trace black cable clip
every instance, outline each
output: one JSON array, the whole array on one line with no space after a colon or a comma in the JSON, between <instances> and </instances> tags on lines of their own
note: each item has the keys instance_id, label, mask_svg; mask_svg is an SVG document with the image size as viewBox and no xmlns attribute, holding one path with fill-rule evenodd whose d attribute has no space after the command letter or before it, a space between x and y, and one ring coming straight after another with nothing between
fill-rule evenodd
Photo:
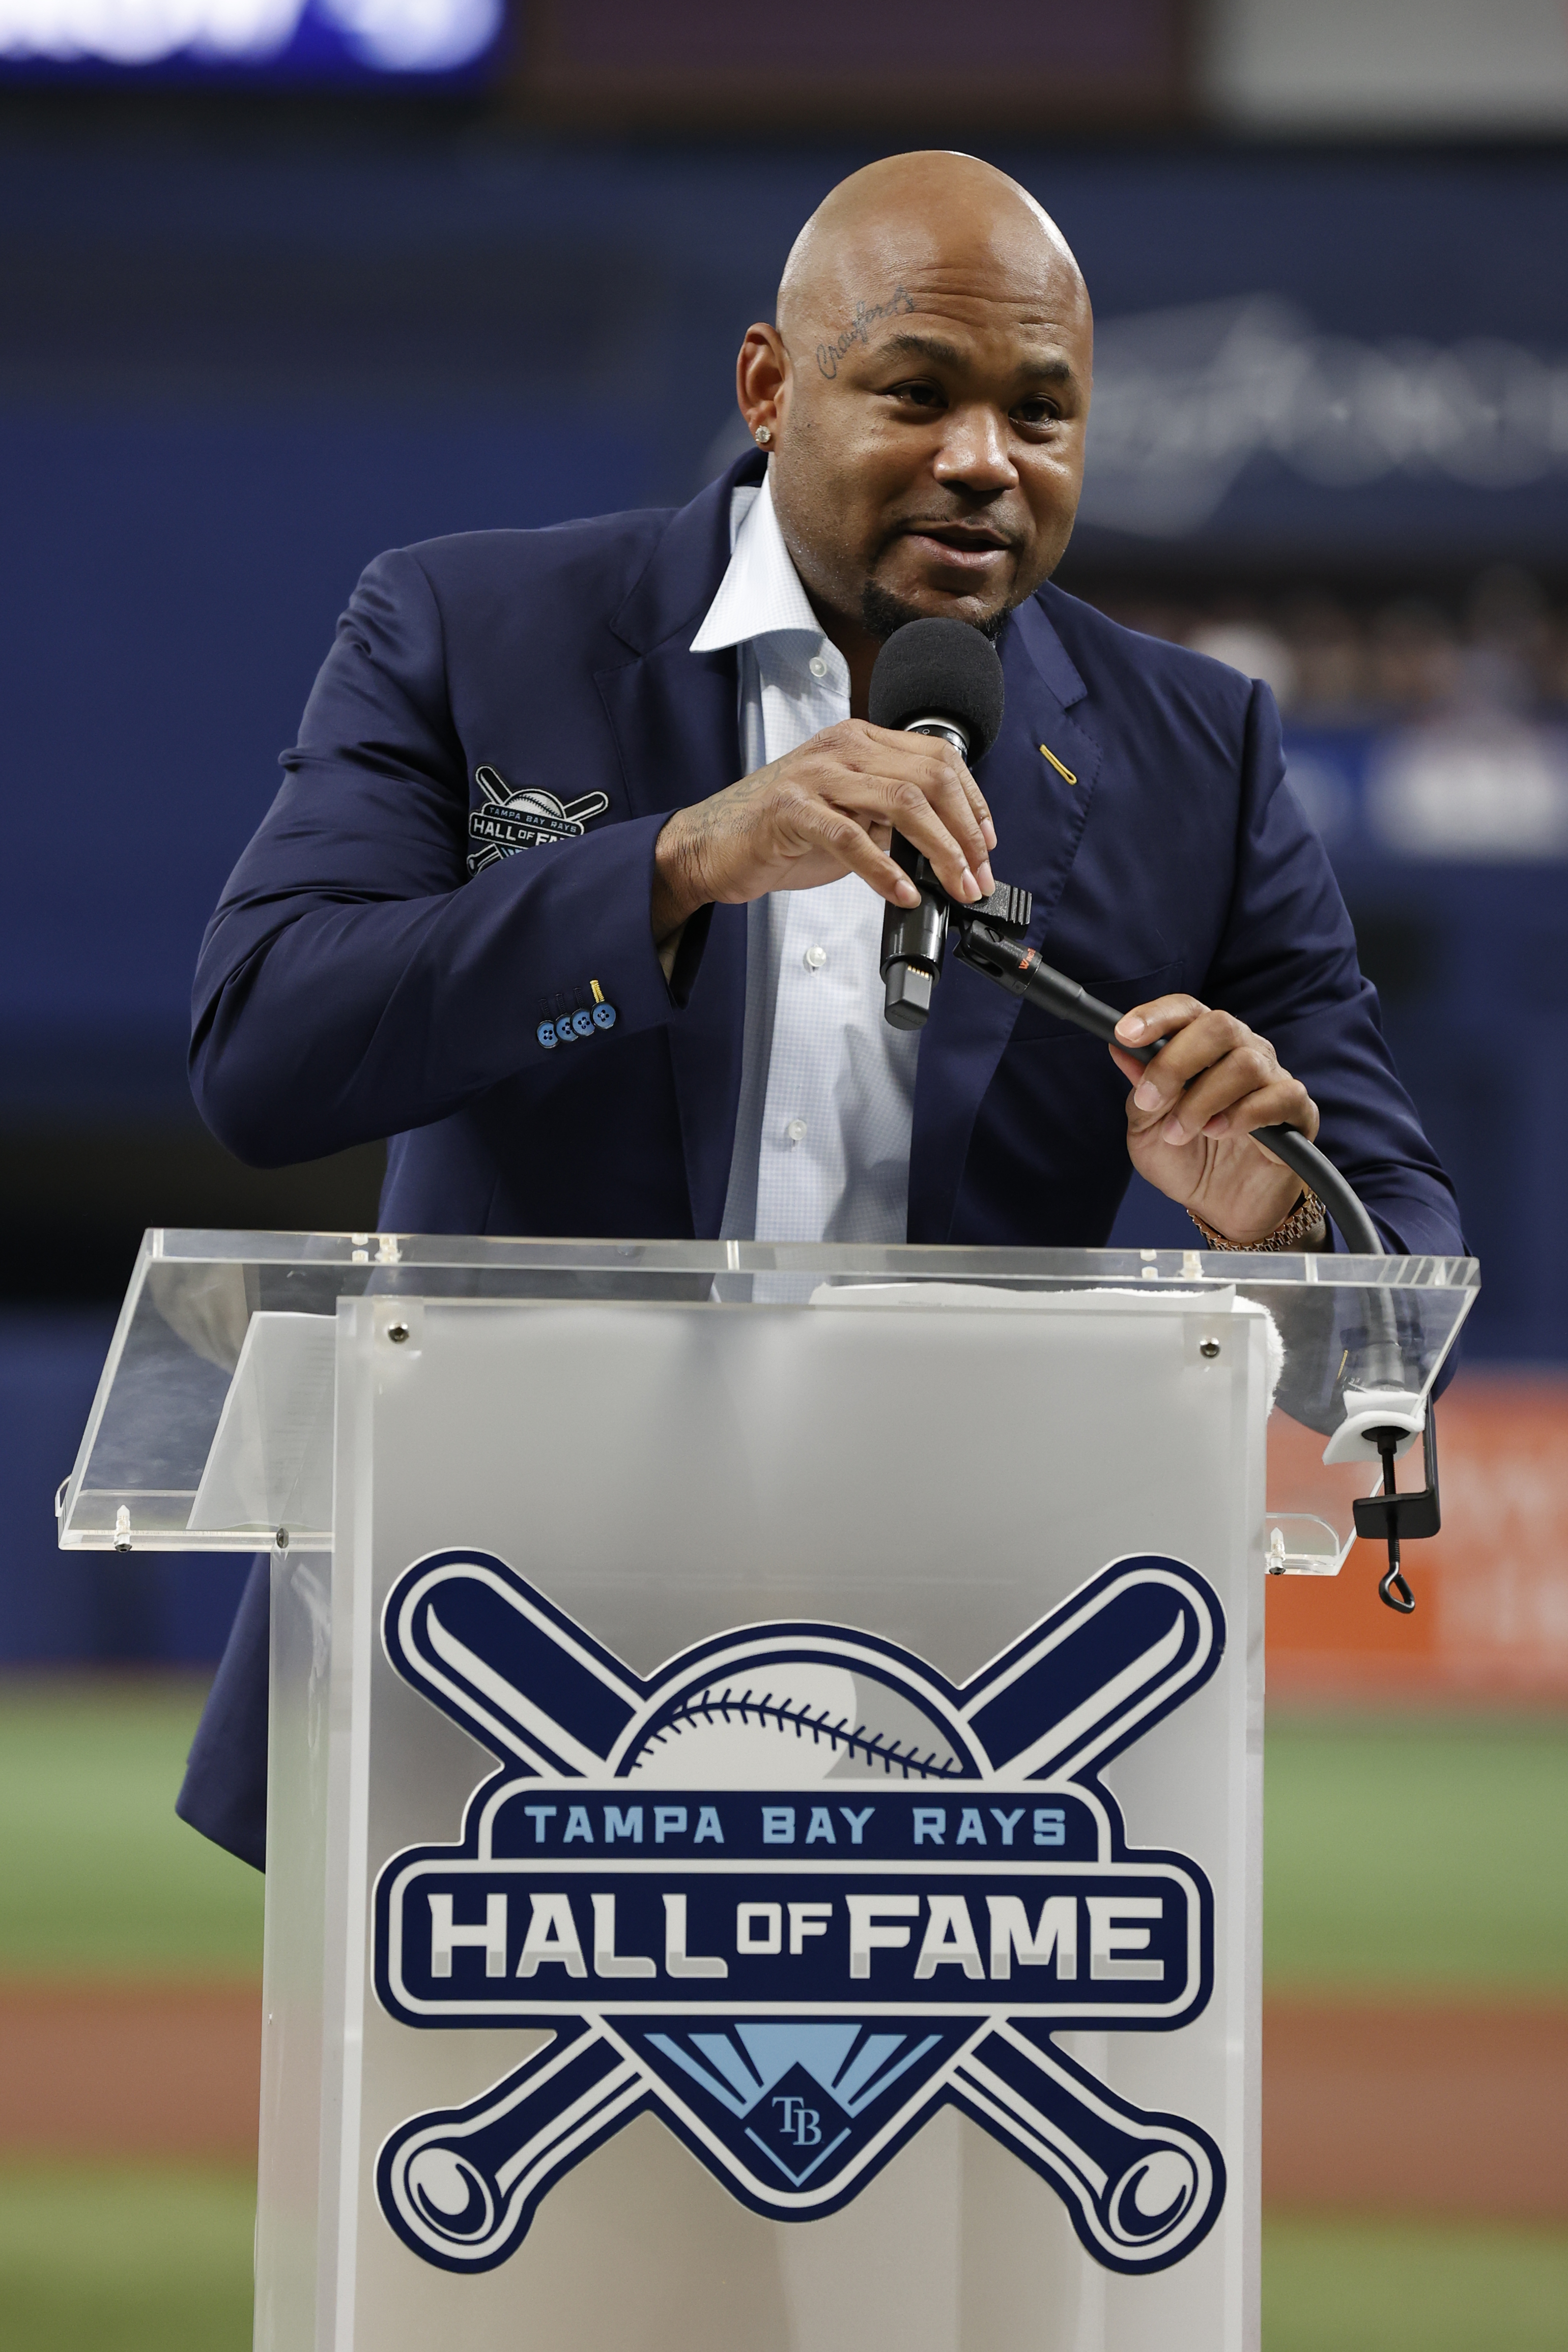
<instances>
[{"instance_id":1,"label":"black cable clip","mask_svg":"<svg viewBox=\"0 0 1568 2352\"><path fill-rule=\"evenodd\" d=\"M1386 1541L1389 1566L1378 1584L1379 1599L1398 1613L1411 1614L1416 1603L1401 1568L1401 1540L1426 1539L1439 1532L1440 1506L1434 1407L1427 1402L1423 1436L1427 1485L1420 1491L1397 1493L1396 1476L1396 1449L1408 1432L1394 1426L1375 1427L1364 1433L1367 1441L1377 1448L1383 1463L1383 1480L1380 1493L1354 1501L1354 1517L1357 1536Z\"/></svg>"}]
</instances>

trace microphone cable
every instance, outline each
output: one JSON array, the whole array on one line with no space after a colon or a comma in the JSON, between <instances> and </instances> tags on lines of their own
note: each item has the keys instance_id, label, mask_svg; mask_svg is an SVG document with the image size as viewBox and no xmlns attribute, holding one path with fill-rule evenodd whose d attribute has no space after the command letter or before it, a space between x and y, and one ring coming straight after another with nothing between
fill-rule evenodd
<instances>
[{"instance_id":1,"label":"microphone cable","mask_svg":"<svg viewBox=\"0 0 1568 2352\"><path fill-rule=\"evenodd\" d=\"M966 919L966 909L954 908L958 931L956 957L1022 998L1082 1029L1145 1065L1155 1057L1164 1040L1145 1048L1124 1045L1114 1034L1120 1013L1041 960L1038 952L982 919ZM1375 1225L1354 1188L1312 1140L1288 1125L1272 1124L1251 1130L1254 1138L1302 1180L1322 1202L1354 1255L1382 1256L1386 1254Z\"/></svg>"}]
</instances>

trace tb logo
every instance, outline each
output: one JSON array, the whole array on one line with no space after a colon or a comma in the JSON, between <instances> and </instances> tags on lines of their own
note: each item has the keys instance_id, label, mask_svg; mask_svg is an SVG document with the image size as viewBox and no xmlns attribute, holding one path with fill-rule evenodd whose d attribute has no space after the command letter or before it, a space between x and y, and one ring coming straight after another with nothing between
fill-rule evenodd
<instances>
[{"instance_id":1,"label":"tb logo","mask_svg":"<svg viewBox=\"0 0 1568 2352\"><path fill-rule=\"evenodd\" d=\"M776 2128L779 2137L789 2141L798 2148L814 2147L821 2144L821 2110L807 2105L802 2098L795 2095L774 2098L771 2104L780 2113Z\"/></svg>"}]
</instances>

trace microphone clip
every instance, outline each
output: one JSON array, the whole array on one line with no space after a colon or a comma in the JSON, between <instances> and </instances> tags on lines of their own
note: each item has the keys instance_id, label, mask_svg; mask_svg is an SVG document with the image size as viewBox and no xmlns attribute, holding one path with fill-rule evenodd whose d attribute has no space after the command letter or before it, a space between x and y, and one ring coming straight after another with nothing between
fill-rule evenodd
<instances>
[{"instance_id":1,"label":"microphone clip","mask_svg":"<svg viewBox=\"0 0 1568 2352\"><path fill-rule=\"evenodd\" d=\"M959 930L957 952L963 955L970 924L979 920L1009 939L1021 939L1032 918L1032 895L1026 889L1003 883L983 900L966 905L950 897L926 858L902 835L894 832L890 853L920 890L920 902L915 908L884 908L880 968L884 986L884 1019L896 1029L922 1029L929 1016L934 989L942 971L950 923Z\"/></svg>"}]
</instances>

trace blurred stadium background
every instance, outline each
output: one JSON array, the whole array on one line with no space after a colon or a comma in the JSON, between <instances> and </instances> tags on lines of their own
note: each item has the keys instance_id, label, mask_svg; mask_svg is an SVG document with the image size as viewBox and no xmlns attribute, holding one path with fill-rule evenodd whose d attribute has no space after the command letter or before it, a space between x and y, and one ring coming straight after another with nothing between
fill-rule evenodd
<instances>
[{"instance_id":1,"label":"blurred stadium background","mask_svg":"<svg viewBox=\"0 0 1568 2352\"><path fill-rule=\"evenodd\" d=\"M141 1227L367 1225L380 1174L375 1150L263 1176L232 1163L194 1120L183 1076L188 983L205 914L257 818L347 589L380 549L441 531L683 499L738 446L728 383L739 331L766 310L793 228L843 171L900 145L966 144L1013 171L1054 212L1086 268L1101 323L1088 493L1062 582L1137 627L1194 644L1271 683L1285 712L1291 774L1339 869L1399 1059L1459 1189L1486 1285L1445 1413L1445 1535L1418 1556L1419 1615L1404 1626L1375 1606L1370 1571L1271 1590L1266 2352L1542 2352L1568 2344L1568 1272L1557 1255L1568 1116L1568 15L1552 0L997 0L978 17L916 0L805 0L768 16L701 1L289 0L0 0L0 696L9 892L0 964L0 2339L10 2352L237 2352L246 2339L260 1884L172 1820L183 1750L237 1594L240 1563L57 1555L49 1498L69 1464ZM1160 1207L1138 1192L1119 1237L1164 1239Z\"/></svg>"}]
</instances>

